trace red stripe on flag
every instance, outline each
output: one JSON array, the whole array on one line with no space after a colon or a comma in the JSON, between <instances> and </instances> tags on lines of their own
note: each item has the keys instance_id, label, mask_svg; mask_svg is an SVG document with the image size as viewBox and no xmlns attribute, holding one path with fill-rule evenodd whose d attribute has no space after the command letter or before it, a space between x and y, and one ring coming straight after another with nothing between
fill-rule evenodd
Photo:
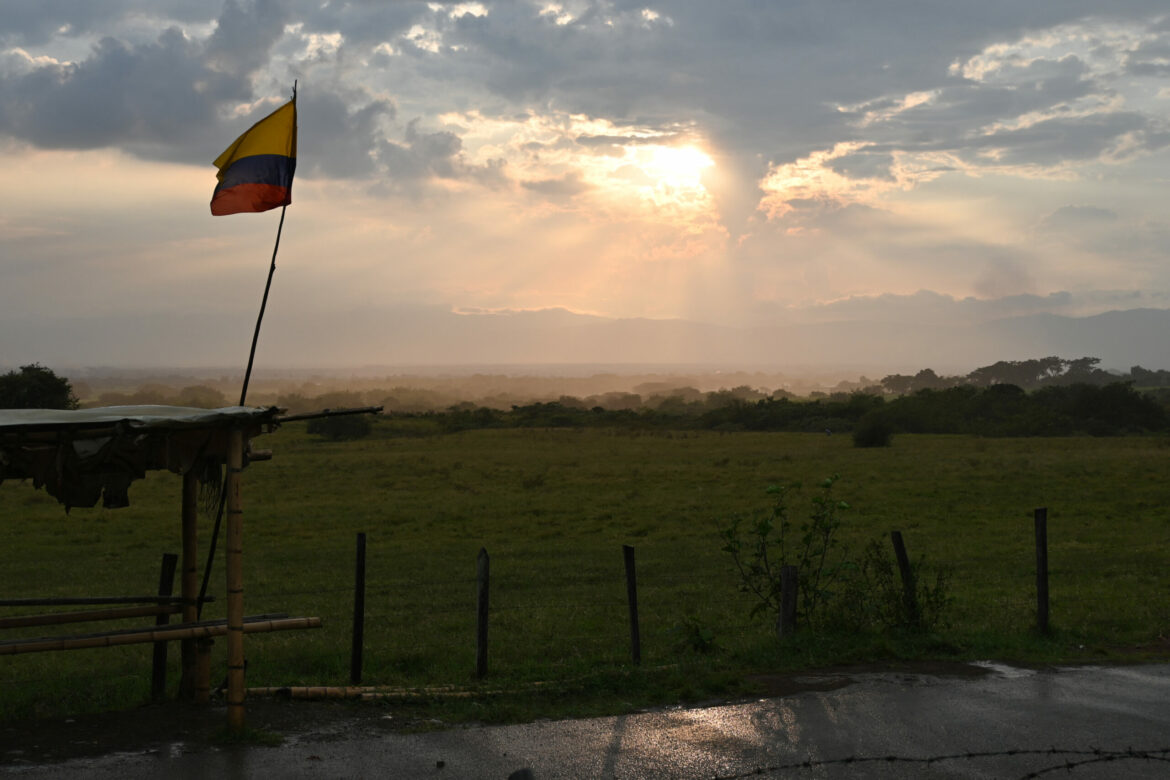
<instances>
[{"instance_id":1,"label":"red stripe on flag","mask_svg":"<svg viewBox=\"0 0 1170 780\"><path fill-rule=\"evenodd\" d=\"M276 185L257 183L244 183L225 189L217 190L210 204L211 214L217 216L244 213L262 212L291 203L291 188Z\"/></svg>"}]
</instances>

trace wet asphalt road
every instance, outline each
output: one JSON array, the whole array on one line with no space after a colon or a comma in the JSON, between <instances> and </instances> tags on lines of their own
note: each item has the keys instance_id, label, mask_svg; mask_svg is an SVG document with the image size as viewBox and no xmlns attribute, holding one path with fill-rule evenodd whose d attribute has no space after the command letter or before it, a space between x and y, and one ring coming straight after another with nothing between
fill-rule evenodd
<instances>
[{"instance_id":1,"label":"wet asphalt road","mask_svg":"<svg viewBox=\"0 0 1170 780\"><path fill-rule=\"evenodd\" d=\"M123 753L50 765L0 765L0 776L27 778L504 778L520 768L531 768L534 778L696 778L756 776L794 778L1022 778L1038 772L1040 777L1103 778L1170 778L1170 665L1068 668L1039 672L992 665L986 676L950 678L922 674L876 673L824 676L807 681L812 688L840 687L745 703L602 718L500 727L463 728L422 734L353 734L342 727L334 732L290 735L280 748L193 748L177 742L149 752ZM1136 758L1130 751L1154 755L1152 759ZM1056 748L1056 754L1008 751L1045 751Z\"/></svg>"}]
</instances>

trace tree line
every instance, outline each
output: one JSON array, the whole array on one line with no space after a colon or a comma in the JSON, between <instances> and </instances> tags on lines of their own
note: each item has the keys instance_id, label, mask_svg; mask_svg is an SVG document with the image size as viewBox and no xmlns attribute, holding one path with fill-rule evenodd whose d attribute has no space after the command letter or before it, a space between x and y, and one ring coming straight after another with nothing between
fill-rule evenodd
<instances>
[{"instance_id":1,"label":"tree line","mask_svg":"<svg viewBox=\"0 0 1170 780\"><path fill-rule=\"evenodd\" d=\"M799 398L783 390L771 392L746 386L703 393L689 387L661 392L646 398L634 393L607 393L583 399L563 395L555 401L538 401L503 409L463 402L440 410L400 410L387 403L388 411L426 421L444 431L500 427L604 427L673 430L856 432L860 427L875 426L896 432L973 434L994 436L1119 435L1170 431L1170 371L1134 368L1126 375L1102 371L1093 356L1069 360L1054 357L1022 361L1002 361L975 370L963 377L940 377L928 368L912 376L891 374L877 383ZM0 376L0 408L77 408L78 401L68 380L35 363ZM293 412L380 404L371 394L335 392L312 398L297 397ZM222 394L200 385L178 392L179 405L214 407L228 405ZM343 437L364 435L369 429L350 420L353 431L337 431ZM115 399L123 403L143 402L132 395Z\"/></svg>"},{"instance_id":2,"label":"tree line","mask_svg":"<svg viewBox=\"0 0 1170 780\"><path fill-rule=\"evenodd\" d=\"M688 405L666 405L656 408L608 410L599 406L588 409L556 402L537 402L503 411L482 407L410 415L432 420L445 431L502 427L601 427L655 430L773 431L850 433L862 426L880 425L894 432L991 435L998 436L1125 435L1170 431L1168 405L1122 381L1103 385L1082 383L1048 386L1029 393L1015 384L998 384L983 388L965 385L936 390L925 389L892 398L863 391L843 392L816 399L765 398L753 401L735 399L712 408L698 402Z\"/></svg>"}]
</instances>

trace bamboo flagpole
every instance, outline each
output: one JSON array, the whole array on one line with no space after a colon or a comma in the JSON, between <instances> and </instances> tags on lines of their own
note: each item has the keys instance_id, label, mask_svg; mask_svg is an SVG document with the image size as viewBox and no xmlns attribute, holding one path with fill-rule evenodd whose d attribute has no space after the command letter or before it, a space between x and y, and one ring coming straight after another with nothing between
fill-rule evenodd
<instances>
[{"instance_id":1,"label":"bamboo flagpole","mask_svg":"<svg viewBox=\"0 0 1170 780\"><path fill-rule=\"evenodd\" d=\"M287 206L291 201L291 190L296 163L297 129L296 99L298 82L294 80L291 100L254 125L225 150L214 162L219 171L217 175L218 183L211 200L211 212L213 216L266 211L281 206L281 214L261 304L253 335L239 402L240 407L245 405L260 330L276 266L276 260ZM226 479L218 505L197 603L197 614L201 614L215 556L227 496Z\"/></svg>"},{"instance_id":2,"label":"bamboo flagpole","mask_svg":"<svg viewBox=\"0 0 1170 780\"><path fill-rule=\"evenodd\" d=\"M264 315L274 273L276 269L276 259L287 205L281 207L281 214L270 265L252 340L240 397L239 405L244 407L245 403L262 321Z\"/></svg>"},{"instance_id":3,"label":"bamboo flagpole","mask_svg":"<svg viewBox=\"0 0 1170 780\"><path fill-rule=\"evenodd\" d=\"M288 203L281 204L281 212L269 269L251 344L245 375L243 381L239 405L244 407L251 375L261 326L276 266L276 260L283 226ZM294 110L294 124L293 129L294 157L295 161L295 139L296 135L295 116L295 111L297 91L297 81L294 80L291 102Z\"/></svg>"}]
</instances>

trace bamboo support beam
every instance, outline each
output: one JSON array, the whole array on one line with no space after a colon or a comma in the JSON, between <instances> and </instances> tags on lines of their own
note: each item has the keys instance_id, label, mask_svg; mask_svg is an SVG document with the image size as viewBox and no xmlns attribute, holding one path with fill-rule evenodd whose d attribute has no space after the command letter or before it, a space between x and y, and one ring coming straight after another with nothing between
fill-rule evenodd
<instances>
[{"instance_id":1,"label":"bamboo support beam","mask_svg":"<svg viewBox=\"0 0 1170 780\"><path fill-rule=\"evenodd\" d=\"M37 614L0 618L0 629L56 625L85 622L156 616L166 614L177 614L182 608L178 605L159 605L153 606L130 607Z\"/></svg>"},{"instance_id":2,"label":"bamboo support beam","mask_svg":"<svg viewBox=\"0 0 1170 780\"><path fill-rule=\"evenodd\" d=\"M244 729L245 663L243 641L244 625L242 561L242 529L243 521L240 494L240 476L243 466L244 435L239 428L231 430L228 452L226 483L227 494L226 505L226 562L227 662L227 713L229 729L239 732Z\"/></svg>"},{"instance_id":3,"label":"bamboo support beam","mask_svg":"<svg viewBox=\"0 0 1170 780\"><path fill-rule=\"evenodd\" d=\"M143 596L87 597L66 597L15 599L0 599L0 607L59 606L108 605L123 604L180 604L184 601L181 596L160 596L155 594ZM206 602L214 602L215 598L210 596L202 599Z\"/></svg>"},{"instance_id":4,"label":"bamboo support beam","mask_svg":"<svg viewBox=\"0 0 1170 780\"><path fill-rule=\"evenodd\" d=\"M51 637L0 641L0 655L8 655L35 652L71 650L189 639L204 639L228 634L229 630L225 620L194 624L175 624L166 627L107 632L81 636ZM317 617L291 618L272 618L258 616L244 621L241 633L265 633L274 631L321 628L321 619Z\"/></svg>"}]
</instances>

